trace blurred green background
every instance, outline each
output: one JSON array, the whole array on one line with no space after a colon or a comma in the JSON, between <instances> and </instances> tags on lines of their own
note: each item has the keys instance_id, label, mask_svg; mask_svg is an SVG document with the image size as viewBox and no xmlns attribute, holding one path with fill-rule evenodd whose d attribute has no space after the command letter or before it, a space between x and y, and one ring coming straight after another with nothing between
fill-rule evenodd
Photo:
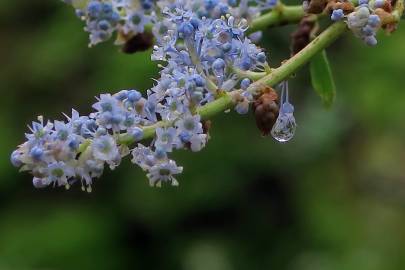
<instances>
[{"instance_id":1,"label":"blurred green background","mask_svg":"<svg viewBox=\"0 0 405 270\"><path fill-rule=\"evenodd\" d=\"M349 33L328 49L338 88L337 101L329 112L323 109L320 101L311 88L307 69L302 69L291 83L292 98L297 110L298 129L293 141L284 145L260 136L251 115L243 117L231 113L214 118L210 144L199 154L183 151L175 153L175 158L185 169L178 188L150 189L141 170L127 161L114 171L107 170L104 176L94 184L92 194L82 193L77 185L69 191L61 189L34 190L29 174L20 173L10 165L9 156L13 149L24 140L26 125L38 115L58 120L73 107L83 114L89 113L96 94L131 88L148 89L158 70L149 60L149 52L126 56L110 43L87 49L87 34L82 31L83 25L75 16L73 10L57 0L36 1L0 1L0 86L2 95L0 104L0 270L51 269L145 269L226 270L233 269L344 270L405 269L405 93L404 88L405 56L402 52L405 39L405 25L390 37L380 34L378 47L368 48ZM289 54L289 32L294 31L294 25L266 31L264 44L275 67Z\"/></svg>"}]
</instances>

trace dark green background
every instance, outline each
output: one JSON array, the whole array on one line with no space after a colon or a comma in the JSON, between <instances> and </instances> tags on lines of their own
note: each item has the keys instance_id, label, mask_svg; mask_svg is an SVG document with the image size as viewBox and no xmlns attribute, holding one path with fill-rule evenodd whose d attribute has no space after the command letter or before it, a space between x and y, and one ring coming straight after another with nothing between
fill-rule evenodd
<instances>
[{"instance_id":1,"label":"dark green background","mask_svg":"<svg viewBox=\"0 0 405 270\"><path fill-rule=\"evenodd\" d=\"M270 138L261 138L251 115L239 116L234 113L220 115L214 119L210 142L202 152L196 154L184 151L175 152L175 159L186 168L179 178L180 188L150 189L141 170L127 161L114 171L107 170L104 176L94 184L92 194L82 193L77 185L69 191L58 189L34 190L29 174L20 173L9 164L9 154L24 138L25 126L39 114L51 119L59 119L74 106L81 114L89 113L95 95L127 88L147 89L157 75L157 68L149 60L149 52L132 55L123 55L112 44L104 44L91 49L87 49L87 34L82 31L83 25L74 15L73 10L57 0L25 1L2 1L0 5L0 129L0 270L51 269L149 269L226 270L230 269L353 270L405 269L405 227L405 56L404 52L405 26L390 37L380 34L378 47L370 48L348 33L328 50L338 89L337 101L329 112L323 109L320 101L310 87L308 69L301 70L290 84L298 125L296 136L292 142L281 146ZM294 26L266 31L265 42L273 66L289 55L289 33Z\"/></svg>"}]
</instances>

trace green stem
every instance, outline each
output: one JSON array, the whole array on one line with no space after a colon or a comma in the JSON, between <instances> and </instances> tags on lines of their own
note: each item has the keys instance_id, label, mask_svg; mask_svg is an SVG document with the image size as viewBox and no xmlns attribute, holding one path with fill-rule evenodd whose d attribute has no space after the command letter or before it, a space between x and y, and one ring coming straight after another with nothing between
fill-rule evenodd
<instances>
[{"instance_id":1,"label":"green stem","mask_svg":"<svg viewBox=\"0 0 405 270\"><path fill-rule=\"evenodd\" d=\"M201 117L204 120L208 119L215 115L225 111L226 110L232 108L233 104L233 96L239 92L237 90L230 93L225 93L219 98L197 109L197 112ZM144 135L143 140L149 139L154 137L156 128L167 127L174 125L174 121L160 121L153 125L149 126L143 128ZM133 137L129 134L125 133L120 135L118 140L119 144L129 145L135 142Z\"/></svg>"},{"instance_id":2,"label":"green stem","mask_svg":"<svg viewBox=\"0 0 405 270\"><path fill-rule=\"evenodd\" d=\"M227 110L232 108L234 104L233 100L233 95L237 95L240 91L236 90L229 93L225 93L214 101L207 104L197 109L197 113L200 115L203 120L205 120L209 119L217 114L221 113Z\"/></svg>"},{"instance_id":3,"label":"green stem","mask_svg":"<svg viewBox=\"0 0 405 270\"><path fill-rule=\"evenodd\" d=\"M153 138L155 134L155 130L158 128L163 127L167 127L173 125L173 121L160 121L152 125L143 127L143 139L146 139ZM131 134L125 133L119 135L118 143L122 144L129 145L135 142L134 138Z\"/></svg>"},{"instance_id":4,"label":"green stem","mask_svg":"<svg viewBox=\"0 0 405 270\"><path fill-rule=\"evenodd\" d=\"M302 5L292 6L288 6L281 4L271 11L265 14L260 16L252 21L251 25L248 30L248 34L256 31L263 30L271 26L281 25L291 23L296 23L300 21L304 17L305 13L303 9Z\"/></svg>"},{"instance_id":5,"label":"green stem","mask_svg":"<svg viewBox=\"0 0 405 270\"><path fill-rule=\"evenodd\" d=\"M263 85L273 86L289 77L292 74L298 69L308 62L313 56L327 47L333 42L342 34L344 33L347 28L345 22L338 22L333 24L327 29L323 32L298 53L285 62L279 67L277 69L273 69L271 73L260 79L254 83L249 87L249 91L256 92L261 89Z\"/></svg>"},{"instance_id":6,"label":"green stem","mask_svg":"<svg viewBox=\"0 0 405 270\"><path fill-rule=\"evenodd\" d=\"M272 72L258 72L247 70L247 71L239 69L240 68L233 67L232 70L232 72L236 74L240 78L248 78L254 81L258 80L265 76L269 73Z\"/></svg>"}]
</instances>

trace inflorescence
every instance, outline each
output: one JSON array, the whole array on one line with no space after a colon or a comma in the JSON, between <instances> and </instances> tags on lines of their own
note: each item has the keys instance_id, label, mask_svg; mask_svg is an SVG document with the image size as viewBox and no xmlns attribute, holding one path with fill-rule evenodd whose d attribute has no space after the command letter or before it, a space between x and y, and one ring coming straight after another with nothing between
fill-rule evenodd
<instances>
[{"instance_id":1,"label":"inflorescence","mask_svg":"<svg viewBox=\"0 0 405 270\"><path fill-rule=\"evenodd\" d=\"M91 106L96 110L88 116L80 116L74 109L71 116L66 116L67 121L44 122L42 117L30 127L31 133L26 135L27 141L14 151L11 158L13 164L31 172L34 176L34 186L39 187L54 185L69 187L77 178L81 181L83 188L91 189L92 179L101 176L106 163L112 169L119 165L122 158L128 154L132 154L132 161L146 171L151 186L160 186L163 181L174 185L178 184L174 176L182 172L182 168L167 156L174 150L187 148L194 152L199 151L207 144L208 136L200 117L196 112L199 107L214 100L221 91L229 91L237 87L241 89L236 110L240 113L247 113L252 96L246 90L251 83L248 78L242 78L233 72L233 68L245 71L263 71L267 65L265 54L244 35L248 25L246 20L238 20L231 16L216 19L196 17L191 11L182 8L174 7L163 9L164 18L155 28L165 27L166 31L156 31L157 45L153 49L152 59L167 63L160 72L160 78L148 92L145 99L138 90L123 90L113 95L107 94L100 95L97 102ZM124 137L131 142L138 142L143 139L144 129L158 123L170 123L174 125L157 127L155 137L148 147L139 143L133 147L128 143L124 143L120 138Z\"/></svg>"},{"instance_id":2,"label":"inflorescence","mask_svg":"<svg viewBox=\"0 0 405 270\"><path fill-rule=\"evenodd\" d=\"M250 20L258 16L262 11L274 8L277 4L279 0L197 0L193 1L185 0L62 0L75 8L77 16L82 20L86 22L85 30L90 33L90 46L95 45L99 43L110 39L115 32L117 33L116 44L121 45L134 36L144 32L145 28L162 20L162 11L167 8L171 9L180 7L191 12L199 18L208 17L212 19L217 19L228 14L238 19L244 18ZM159 31L165 31L168 30L164 28Z\"/></svg>"},{"instance_id":3,"label":"inflorescence","mask_svg":"<svg viewBox=\"0 0 405 270\"><path fill-rule=\"evenodd\" d=\"M330 19L335 22L340 21L345 21L348 27L356 37L361 38L368 46L375 46L377 43L376 34L379 29L383 28L388 32L394 31L396 27L396 23L392 24L390 21L390 17L392 17L393 5L396 1L384 0L360 0L356 1L340 0L328 0L330 1L323 0L319 1L309 0L304 0L303 8L309 13L317 14L330 13Z\"/></svg>"},{"instance_id":4,"label":"inflorescence","mask_svg":"<svg viewBox=\"0 0 405 270\"><path fill-rule=\"evenodd\" d=\"M368 0L359 0L359 6L355 8L350 13L346 12L342 9L342 5L337 5L337 9L333 9L331 16L331 20L335 21L344 20L346 21L349 28L353 33L356 36L362 39L367 45L372 46L377 44L376 34L378 30L381 26L381 21L379 16L375 14L376 10L382 8L385 2L384 0L378 0L370 4Z\"/></svg>"},{"instance_id":5,"label":"inflorescence","mask_svg":"<svg viewBox=\"0 0 405 270\"><path fill-rule=\"evenodd\" d=\"M263 91L256 92L258 87L255 81L272 73L265 52L253 42L261 35L246 36L249 25L262 11L275 9L281 4L276 0L194 0L138 0L63 0L75 8L77 14L86 24L85 30L90 33L90 46L108 40L117 32L117 43L121 44L138 34L149 30L155 38L151 60L160 62L160 77L144 96L137 90L123 90L113 94L101 94L93 105L94 112L86 116L81 116L75 110L62 121L46 121L41 117L29 127L31 132L26 134L26 141L11 154L11 162L15 166L32 173L34 187L41 188L51 185L69 187L76 182L80 182L83 190L91 191L93 180L101 176L106 165L113 169L118 166L124 157L130 155L132 162L142 168L145 172L151 186L160 186L164 183L179 185L175 177L184 169L168 156L176 149L187 149L197 152L204 148L209 138L209 125L202 119L199 110L225 95L231 96L235 111L246 115L252 103L257 124L263 135L271 134L278 142L288 142L294 135L296 127L293 105L289 102L288 81L281 82L281 99L272 88L265 86ZM321 7L314 5L315 1L304 1L304 8L310 13L329 13L333 21L344 20L353 33L370 45L376 45L375 33L382 25L382 17L391 7L387 0L377 0L372 3L361 0L356 8L350 1L323 1Z\"/></svg>"}]
</instances>

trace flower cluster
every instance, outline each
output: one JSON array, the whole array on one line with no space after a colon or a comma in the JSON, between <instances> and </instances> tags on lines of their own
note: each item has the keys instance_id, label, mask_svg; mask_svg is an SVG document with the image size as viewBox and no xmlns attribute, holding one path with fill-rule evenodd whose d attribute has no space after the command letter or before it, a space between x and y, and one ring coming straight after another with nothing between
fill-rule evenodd
<instances>
[{"instance_id":1,"label":"flower cluster","mask_svg":"<svg viewBox=\"0 0 405 270\"><path fill-rule=\"evenodd\" d=\"M66 116L67 121L44 122L42 118L32 124L31 133L26 134L27 141L11 154L11 160L14 165L31 172L34 176L34 186L39 187L54 185L69 187L74 181L81 181L83 189L90 191L93 178L100 177L106 164L113 170L119 163L124 156L132 154L132 162L140 166L145 172L152 186L159 186L163 183L178 184L174 176L182 172L183 168L178 166L168 156L174 149L188 149L199 152L207 143L208 135L198 114L198 108L214 100L221 92L240 89L236 109L239 113L247 113L252 97L247 90L251 82L237 71L263 71L267 64L265 54L244 35L248 22L230 16L213 19L195 16L193 12L179 6L163 8L164 18L154 25L157 43L153 52L152 59L166 63L160 72L160 77L144 98L138 90L123 90L115 94L102 94L92 106L95 111L88 116L81 116L74 109L71 116ZM148 147L139 143L134 148L130 145L145 138L146 130L155 130L154 138Z\"/></svg>"},{"instance_id":2,"label":"flower cluster","mask_svg":"<svg viewBox=\"0 0 405 270\"><path fill-rule=\"evenodd\" d=\"M198 0L194 1L182 0L158 0L157 4L162 10L166 7L172 8L174 7L181 6L186 9L192 11L200 18L204 17L209 18L215 19L225 15L229 14L237 18L243 18L250 20L254 18L259 16L261 12L267 10L272 9L278 4L278 0Z\"/></svg>"},{"instance_id":3,"label":"flower cluster","mask_svg":"<svg viewBox=\"0 0 405 270\"><path fill-rule=\"evenodd\" d=\"M121 44L144 32L147 25L155 40L151 60L160 62L160 77L143 97L138 90L123 90L114 94L101 94L91 108L95 110L87 116L81 116L75 110L63 121L45 122L42 116L29 127L31 132L26 134L26 141L11 154L12 164L32 173L34 187L41 188L51 185L68 187L76 181L81 182L82 189L90 192L93 180L101 176L106 165L113 169L120 164L123 157L131 154L132 162L144 170L151 186L160 186L164 183L178 185L176 178L184 169L168 156L176 149L186 149L196 152L204 148L209 138L208 127L199 113L224 94L231 98L236 111L241 114L247 113L252 102L257 125L264 135L271 134L278 142L287 142L294 136L296 125L293 106L289 101L288 83L283 81L280 101L276 92L270 88L264 92L259 82L251 82L272 72L267 62L266 54L254 42L260 33L245 37L249 22L264 10L273 8L278 4L277 0L108 0L63 0L75 8L78 16L86 22L86 29L90 34L90 46L106 40L118 32L117 42ZM365 0L360 0L357 7L345 0L305 1L307 12L320 13L330 11L332 21L344 20L353 33L370 45L376 45L375 33L381 26L380 12L389 13L390 3L385 0L376 0L370 4ZM300 25L305 28L294 36L303 44L308 42L314 23L308 20ZM148 139L148 144L139 143Z\"/></svg>"},{"instance_id":4,"label":"flower cluster","mask_svg":"<svg viewBox=\"0 0 405 270\"><path fill-rule=\"evenodd\" d=\"M331 16L331 20L335 21L344 20L346 21L349 28L353 33L357 37L361 38L367 45L372 46L377 44L376 34L381 25L381 21L379 16L375 13L376 9L381 8L384 4L385 0L376 0L373 4L369 4L368 0L359 0L359 6L355 8L351 13L345 14L345 10L340 7L333 10Z\"/></svg>"},{"instance_id":5,"label":"flower cluster","mask_svg":"<svg viewBox=\"0 0 405 270\"><path fill-rule=\"evenodd\" d=\"M50 185L64 186L69 188L77 179L81 181L83 190L91 191L91 186L93 179L101 176L106 164L112 169L119 165L122 157L132 153L134 163L142 167L146 171L152 185L160 185L161 181L176 183L173 175L181 172L182 168L176 166L175 162L168 159L166 153L175 148L185 147L184 142L179 140L181 134L190 135L190 141L196 144L205 143L206 135L202 133L202 127L199 116L186 116L176 121L176 128L158 128L153 150L140 144L132 150L120 139L124 136L132 142L140 141L144 135L141 125L149 125L157 116L153 108L153 97L146 101L137 90L123 90L113 95L107 94L100 95L97 102L92 106L96 111L88 116L81 116L74 109L71 116L66 116L67 121L44 122L42 117L30 127L31 133L26 134L27 141L21 145L11 154L11 160L14 165L25 171L30 171L34 176L33 183L35 187L40 188ZM192 149L200 149L195 145Z\"/></svg>"},{"instance_id":6,"label":"flower cluster","mask_svg":"<svg viewBox=\"0 0 405 270\"><path fill-rule=\"evenodd\" d=\"M154 11L155 5L153 0L141 0L137 1L127 0L112 0L108 1L100 0L62 0L65 2L72 5L76 10L77 17L86 22L85 31L89 32L90 36L90 46L94 45L107 40L111 38L114 32L118 33L117 43L121 44L132 37L139 33L143 33L146 24L150 23L155 16L155 12Z\"/></svg>"},{"instance_id":7,"label":"flower cluster","mask_svg":"<svg viewBox=\"0 0 405 270\"><path fill-rule=\"evenodd\" d=\"M182 0L61 0L75 7L77 16L82 20L86 22L85 30L90 33L90 46L91 46L110 39L115 32L117 33L116 45L121 45L134 36L145 31L145 26L154 24L163 19L159 16L164 9L174 9L178 7L191 11L199 19L204 18L217 19L228 14L238 19L244 18L251 20L260 15L262 11L268 10L273 8L278 4L278 0L198 0L194 1ZM258 32L257 36L261 36Z\"/></svg>"},{"instance_id":8,"label":"flower cluster","mask_svg":"<svg viewBox=\"0 0 405 270\"><path fill-rule=\"evenodd\" d=\"M166 89L169 82L177 81L179 85L177 87L186 91L184 94L190 97L191 104L200 105L213 100L218 89L228 91L235 88L238 84L243 91L241 101L236 108L239 113L247 113L247 99L251 99L251 95L246 90L250 84L250 80L237 75L238 71L263 71L267 65L265 53L248 39L244 34L247 29L247 21L243 19L238 20L232 16L223 17L219 19L197 18L189 11L177 8L171 10L167 7L163 12L168 18L154 25L154 30L158 44L154 48L152 56L153 60L165 61L169 64L161 72L161 79L152 91ZM163 27L166 31L159 31Z\"/></svg>"}]
</instances>

